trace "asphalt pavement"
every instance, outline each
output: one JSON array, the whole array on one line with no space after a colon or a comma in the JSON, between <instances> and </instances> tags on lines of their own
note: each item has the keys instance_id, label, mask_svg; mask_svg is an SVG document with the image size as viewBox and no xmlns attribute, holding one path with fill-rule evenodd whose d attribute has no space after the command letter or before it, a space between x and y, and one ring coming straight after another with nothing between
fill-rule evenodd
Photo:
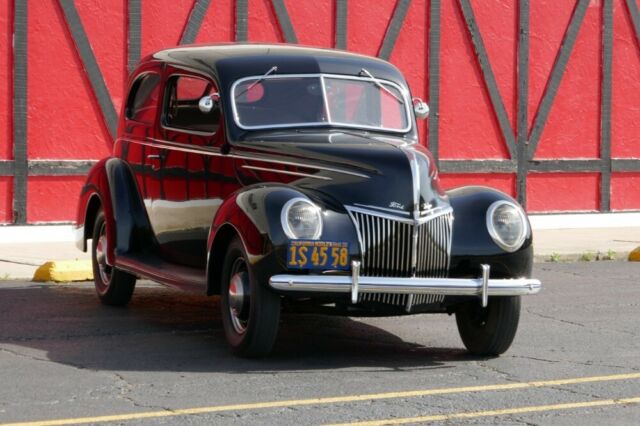
<instances>
[{"instance_id":1,"label":"asphalt pavement","mask_svg":"<svg viewBox=\"0 0 640 426\"><path fill-rule=\"evenodd\" d=\"M238 359L230 354L225 343L219 312L219 299L184 294L143 281L137 288L131 303L126 309L101 306L90 282L63 285L10 281L0 282L0 422L42 422L33 424L261 424L296 425L366 422L399 423L542 425L637 425L640 417L640 294L638 290L639 262L602 262L536 263L533 274L545 284L539 295L523 297L519 330L511 349L499 358L469 357L458 336L454 318L446 315L422 315L386 318L349 318L285 314L273 356L259 360Z\"/></svg>"}]
</instances>

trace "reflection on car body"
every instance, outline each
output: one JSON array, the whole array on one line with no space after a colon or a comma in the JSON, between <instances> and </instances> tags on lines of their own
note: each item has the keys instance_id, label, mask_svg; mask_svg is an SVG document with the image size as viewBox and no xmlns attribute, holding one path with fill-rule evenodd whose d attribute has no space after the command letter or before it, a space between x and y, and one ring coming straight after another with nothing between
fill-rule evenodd
<instances>
[{"instance_id":1,"label":"reflection on car body","mask_svg":"<svg viewBox=\"0 0 640 426\"><path fill-rule=\"evenodd\" d=\"M222 317L226 337L234 353L245 356L267 355L275 342L282 308L347 315L404 315L418 313L454 313L464 345L476 354L500 354L508 349L517 331L521 295L538 293L540 281L530 278L532 263L531 229L523 209L507 195L486 187L464 187L443 192L432 156L418 140L415 118L427 115L427 105L411 95L402 74L386 61L341 51L284 45L234 44L181 47L160 51L143 59L131 76L112 156L94 165L81 192L77 218L78 246L85 250L91 244L96 290L105 304L124 305L131 299L138 276L186 290L221 295Z\"/></svg>"}]
</instances>

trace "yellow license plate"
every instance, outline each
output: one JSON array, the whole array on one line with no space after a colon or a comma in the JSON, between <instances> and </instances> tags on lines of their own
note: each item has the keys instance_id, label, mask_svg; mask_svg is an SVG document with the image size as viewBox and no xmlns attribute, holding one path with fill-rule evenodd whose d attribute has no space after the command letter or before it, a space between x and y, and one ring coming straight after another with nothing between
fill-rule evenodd
<instances>
[{"instance_id":1,"label":"yellow license plate","mask_svg":"<svg viewBox=\"0 0 640 426\"><path fill-rule=\"evenodd\" d=\"M289 242L287 257L287 264L289 268L296 269L335 269L342 270L349 269L349 244L345 242L313 241L301 240L293 240Z\"/></svg>"}]
</instances>

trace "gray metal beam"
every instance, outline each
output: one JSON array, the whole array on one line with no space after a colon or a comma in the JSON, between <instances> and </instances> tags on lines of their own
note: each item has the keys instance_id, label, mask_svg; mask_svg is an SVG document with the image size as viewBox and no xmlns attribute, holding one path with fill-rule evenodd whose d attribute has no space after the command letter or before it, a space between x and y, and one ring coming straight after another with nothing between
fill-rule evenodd
<instances>
[{"instance_id":1,"label":"gray metal beam","mask_svg":"<svg viewBox=\"0 0 640 426\"><path fill-rule=\"evenodd\" d=\"M439 166L439 100L440 78L440 39L441 27L440 23L441 9L440 0L431 0L429 14L429 48L428 59L429 63L428 68L429 76L428 99L430 110L428 130L428 146L435 160L437 166Z\"/></svg>"},{"instance_id":2,"label":"gray metal beam","mask_svg":"<svg viewBox=\"0 0 640 426\"><path fill-rule=\"evenodd\" d=\"M127 64L128 72L131 73L140 59L141 53L141 0L128 0L127 5L127 12L128 16L127 25Z\"/></svg>"},{"instance_id":3,"label":"gray metal beam","mask_svg":"<svg viewBox=\"0 0 640 426\"><path fill-rule=\"evenodd\" d=\"M73 0L59 0L63 11L65 21L73 40L96 98L100 108L104 122L112 138L115 138L116 134L118 117L113 103L108 91L103 77L76 8Z\"/></svg>"},{"instance_id":4,"label":"gray metal beam","mask_svg":"<svg viewBox=\"0 0 640 426\"><path fill-rule=\"evenodd\" d=\"M601 172L604 164L600 159L586 160L553 160L532 160L529 164L529 170L537 172Z\"/></svg>"},{"instance_id":5,"label":"gray metal beam","mask_svg":"<svg viewBox=\"0 0 640 426\"><path fill-rule=\"evenodd\" d=\"M181 45L194 43L210 5L210 0L195 0L186 25L182 34L179 44Z\"/></svg>"},{"instance_id":6,"label":"gray metal beam","mask_svg":"<svg viewBox=\"0 0 640 426\"><path fill-rule=\"evenodd\" d=\"M399 34L411 3L411 0L398 0L393 14L385 35L383 41L382 45L377 56L385 60L389 60L390 58Z\"/></svg>"},{"instance_id":7,"label":"gray metal beam","mask_svg":"<svg viewBox=\"0 0 640 426\"><path fill-rule=\"evenodd\" d=\"M515 173L517 165L515 161L511 160L440 160L440 165L439 169L441 173Z\"/></svg>"},{"instance_id":8,"label":"gray metal beam","mask_svg":"<svg viewBox=\"0 0 640 426\"><path fill-rule=\"evenodd\" d=\"M640 159L611 159L611 168L612 172L640 172Z\"/></svg>"},{"instance_id":9,"label":"gray metal beam","mask_svg":"<svg viewBox=\"0 0 640 426\"><path fill-rule=\"evenodd\" d=\"M248 40L248 0L236 0L236 12L235 35L235 40L238 42L244 42Z\"/></svg>"},{"instance_id":10,"label":"gray metal beam","mask_svg":"<svg viewBox=\"0 0 640 426\"><path fill-rule=\"evenodd\" d=\"M13 222L17 224L24 224L27 220L26 214L27 208L27 154L27 122L28 118L27 103L27 75L28 59L27 44L28 24L27 1L15 1L14 5L13 38L13 154L14 158L13 165Z\"/></svg>"},{"instance_id":11,"label":"gray metal beam","mask_svg":"<svg viewBox=\"0 0 640 426\"><path fill-rule=\"evenodd\" d=\"M601 172L600 191L600 210L606 212L610 211L611 176L611 129L612 107L612 63L613 41L613 0L603 0L602 62L601 77L600 140L600 156L603 161L603 167Z\"/></svg>"},{"instance_id":12,"label":"gray metal beam","mask_svg":"<svg viewBox=\"0 0 640 426\"><path fill-rule=\"evenodd\" d=\"M598 159L552 159L548 160L533 160L528 162L527 168L530 172L543 173L547 172L586 173L597 173L602 172L603 168L608 167L608 162ZM513 173L517 171L517 162L513 160L440 160L440 172L445 173ZM640 171L640 159L611 159L611 168L612 172L636 172Z\"/></svg>"},{"instance_id":13,"label":"gray metal beam","mask_svg":"<svg viewBox=\"0 0 640 426\"><path fill-rule=\"evenodd\" d=\"M637 5L636 0L626 0L626 4L632 21L635 32L636 37L640 47L640 13Z\"/></svg>"},{"instance_id":14,"label":"gray metal beam","mask_svg":"<svg viewBox=\"0 0 640 426\"><path fill-rule=\"evenodd\" d=\"M83 176L87 174L96 161L86 160L33 160L28 162L29 176Z\"/></svg>"},{"instance_id":15,"label":"gray metal beam","mask_svg":"<svg viewBox=\"0 0 640 426\"><path fill-rule=\"evenodd\" d=\"M281 30L284 37L284 40L288 43L298 43L298 40L289 15L285 4L283 0L272 0L272 4Z\"/></svg>"},{"instance_id":16,"label":"gray metal beam","mask_svg":"<svg viewBox=\"0 0 640 426\"><path fill-rule=\"evenodd\" d=\"M13 176L15 172L14 169L14 161L12 160L0 160L0 176Z\"/></svg>"},{"instance_id":17,"label":"gray metal beam","mask_svg":"<svg viewBox=\"0 0 640 426\"><path fill-rule=\"evenodd\" d=\"M518 26L519 32L517 49L518 55L518 67L517 71L518 81L517 131L517 163L516 192L519 203L526 209L527 197L527 176L528 172L527 168L528 120L528 105L529 99L528 95L529 81L529 15L530 7L529 0L520 0L518 14Z\"/></svg>"},{"instance_id":18,"label":"gray metal beam","mask_svg":"<svg viewBox=\"0 0 640 426\"><path fill-rule=\"evenodd\" d=\"M534 119L533 125L529 137L528 159L532 159L534 156L557 92L580 29L590 0L578 0L569 25L566 31L560 48L555 60L548 83Z\"/></svg>"},{"instance_id":19,"label":"gray metal beam","mask_svg":"<svg viewBox=\"0 0 640 426\"><path fill-rule=\"evenodd\" d=\"M347 47L347 0L336 0L335 6L336 10L335 23L335 47L339 49L346 49Z\"/></svg>"},{"instance_id":20,"label":"gray metal beam","mask_svg":"<svg viewBox=\"0 0 640 426\"><path fill-rule=\"evenodd\" d=\"M460 4L477 58L482 72L484 82L486 87L504 140L506 144L511 158L513 159L517 158L514 133L505 108L504 103L500 94L487 52L471 5L469 0L460 0Z\"/></svg>"}]
</instances>

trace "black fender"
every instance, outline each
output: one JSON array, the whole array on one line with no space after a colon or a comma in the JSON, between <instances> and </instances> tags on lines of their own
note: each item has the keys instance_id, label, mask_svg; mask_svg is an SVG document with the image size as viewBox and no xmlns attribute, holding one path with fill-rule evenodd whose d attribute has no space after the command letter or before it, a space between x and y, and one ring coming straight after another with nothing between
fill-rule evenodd
<instances>
[{"instance_id":1,"label":"black fender","mask_svg":"<svg viewBox=\"0 0 640 426\"><path fill-rule=\"evenodd\" d=\"M266 284L270 276L288 271L286 262L289 238L285 233L281 224L281 212L285 203L291 199L300 197L310 199L323 209L323 230L320 238L324 241L345 241L349 243L350 257L354 259L360 257L358 240L355 228L346 211L335 211L335 206L329 207L313 193L285 185L275 184L273 185L257 185L246 187L235 193L220 206L213 221L208 241L209 258L207 265L208 294L216 294L219 288L219 281L227 245L234 235L239 235L252 264L254 275L261 283Z\"/></svg>"},{"instance_id":2,"label":"black fender","mask_svg":"<svg viewBox=\"0 0 640 426\"><path fill-rule=\"evenodd\" d=\"M129 165L119 158L112 157L100 161L93 166L81 191L77 214L76 227L84 227L83 244L86 250L86 241L93 233L93 223L98 210L101 206L105 214L108 239L111 243L107 250L107 256L109 263L114 264L116 254L126 254L157 246L147 214L133 173Z\"/></svg>"},{"instance_id":3,"label":"black fender","mask_svg":"<svg viewBox=\"0 0 640 426\"><path fill-rule=\"evenodd\" d=\"M486 212L490 205L497 201L503 200L518 204L515 200L506 194L491 188L479 186L469 186L452 189L447 192L454 216L452 238L450 276L455 277L480 276L480 264L490 264L492 277L509 278L529 277L531 273L533 258L532 236L531 227L527 220L527 234L523 245L517 250L511 253L504 250L494 242L488 231L486 223Z\"/></svg>"},{"instance_id":4,"label":"black fender","mask_svg":"<svg viewBox=\"0 0 640 426\"><path fill-rule=\"evenodd\" d=\"M93 227L98 210L102 207L105 214L106 222L106 230L108 237L108 241L115 241L115 224L108 180L106 172L105 165L109 158L105 158L93 165L88 174L85 183L81 189L77 209L75 226L77 231L83 232L76 240L77 246L85 252L87 249L87 239L92 238L93 232ZM107 247L107 259L110 264L114 263L113 247Z\"/></svg>"}]
</instances>

